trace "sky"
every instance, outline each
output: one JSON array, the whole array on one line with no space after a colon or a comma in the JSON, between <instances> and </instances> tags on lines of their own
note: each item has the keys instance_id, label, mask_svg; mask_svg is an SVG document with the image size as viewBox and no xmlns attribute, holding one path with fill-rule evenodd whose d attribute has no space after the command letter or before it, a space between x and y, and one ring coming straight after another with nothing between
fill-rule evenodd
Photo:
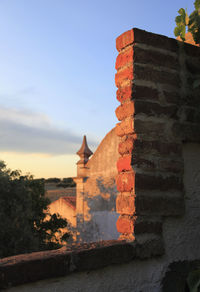
<instances>
[{"instance_id":1,"label":"sky","mask_svg":"<svg viewBox=\"0 0 200 292\"><path fill-rule=\"evenodd\" d=\"M21 169L23 174L30 173L37 177L62 177L76 176L76 163L79 159L76 154L82 143L83 135L87 136L88 144L93 152L104 137L116 124L115 110L118 105L116 98L116 89L114 80L115 72L115 60L117 56L115 41L118 36L131 28L135 27L170 37L174 37L173 33L177 11L182 7L187 9L190 14L193 10L194 1L180 0L151 0L129 1L109 0L78 0L74 1L62 0L0 0L0 160L4 160L10 169Z\"/></svg>"}]
</instances>

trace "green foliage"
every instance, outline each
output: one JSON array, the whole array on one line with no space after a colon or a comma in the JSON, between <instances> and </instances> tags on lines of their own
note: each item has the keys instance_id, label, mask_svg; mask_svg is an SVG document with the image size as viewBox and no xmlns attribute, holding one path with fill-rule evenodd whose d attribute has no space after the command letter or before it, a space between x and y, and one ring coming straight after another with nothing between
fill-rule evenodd
<instances>
[{"instance_id":1,"label":"green foliage","mask_svg":"<svg viewBox=\"0 0 200 292\"><path fill-rule=\"evenodd\" d=\"M196 0L194 3L195 9L189 16L186 10L182 8L177 12L181 15L179 15L175 18L176 24L177 25L174 30L174 33L177 38L179 35L184 42L185 40L186 27L188 28L188 32L192 32L191 33L196 44L200 44L200 0Z\"/></svg>"},{"instance_id":2,"label":"green foliage","mask_svg":"<svg viewBox=\"0 0 200 292\"><path fill-rule=\"evenodd\" d=\"M191 272L187 278L187 282L190 292L198 292L200 287L200 268L199 270L195 270Z\"/></svg>"},{"instance_id":3,"label":"green foliage","mask_svg":"<svg viewBox=\"0 0 200 292\"><path fill-rule=\"evenodd\" d=\"M61 180L58 178L49 178L45 180L47 184L48 183L59 183Z\"/></svg>"},{"instance_id":4,"label":"green foliage","mask_svg":"<svg viewBox=\"0 0 200 292\"><path fill-rule=\"evenodd\" d=\"M48 212L48 204L50 203L49 199L44 196L45 192L44 187L44 180L36 180L30 175L22 176L20 171L12 171L6 168L5 162L0 161L0 258L7 256L35 251L51 249L60 247L60 240L66 241L69 234L64 234L63 238L58 237L63 233L60 229L67 226L67 221L57 214L50 215Z\"/></svg>"}]
</instances>

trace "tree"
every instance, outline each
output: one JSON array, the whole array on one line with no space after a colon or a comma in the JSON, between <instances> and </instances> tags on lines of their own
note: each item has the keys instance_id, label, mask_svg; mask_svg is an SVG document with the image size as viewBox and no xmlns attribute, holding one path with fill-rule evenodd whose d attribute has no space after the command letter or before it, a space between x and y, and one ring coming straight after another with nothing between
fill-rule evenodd
<instances>
[{"instance_id":1,"label":"tree","mask_svg":"<svg viewBox=\"0 0 200 292\"><path fill-rule=\"evenodd\" d=\"M0 257L3 257L23 253L57 248L61 246L60 242L66 242L69 234L67 233L61 236L62 232L61 229L67 227L67 221L57 214L51 215L48 211L48 204L50 203L49 199L45 197L44 180L36 180L30 175L22 176L20 171L12 171L6 167L4 162L0 161Z\"/></svg>"},{"instance_id":2,"label":"tree","mask_svg":"<svg viewBox=\"0 0 200 292\"><path fill-rule=\"evenodd\" d=\"M196 44L200 44L200 0L196 0L194 3L195 9L189 16L186 10L182 8L177 12L181 15L179 15L175 18L176 24L177 25L174 30L174 33L176 37L180 36L180 38L184 41L185 41L186 27L188 28L188 32L192 32L191 33Z\"/></svg>"}]
</instances>

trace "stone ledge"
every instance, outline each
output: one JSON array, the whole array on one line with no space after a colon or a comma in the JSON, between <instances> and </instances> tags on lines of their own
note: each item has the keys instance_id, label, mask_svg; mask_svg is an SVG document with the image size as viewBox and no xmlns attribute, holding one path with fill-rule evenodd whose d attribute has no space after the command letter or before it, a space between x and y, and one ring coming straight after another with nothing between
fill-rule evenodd
<instances>
[{"instance_id":1,"label":"stone ledge","mask_svg":"<svg viewBox=\"0 0 200 292\"><path fill-rule=\"evenodd\" d=\"M9 287L15 286L46 279L51 278L67 276L69 273L98 269L108 266L108 265L126 263L136 259L145 259L163 255L164 251L162 237L152 235L143 241L139 242L130 242L113 240L87 244L80 244L51 251L37 252L29 254L24 254L5 258L0 260L0 289L5 289Z\"/></svg>"}]
</instances>

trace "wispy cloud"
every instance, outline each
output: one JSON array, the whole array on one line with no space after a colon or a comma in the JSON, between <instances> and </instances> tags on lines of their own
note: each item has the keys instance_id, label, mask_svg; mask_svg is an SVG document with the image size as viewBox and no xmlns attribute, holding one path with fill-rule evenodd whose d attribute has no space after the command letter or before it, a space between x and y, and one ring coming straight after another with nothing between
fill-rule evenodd
<instances>
[{"instance_id":1,"label":"wispy cloud","mask_svg":"<svg viewBox=\"0 0 200 292\"><path fill-rule=\"evenodd\" d=\"M79 147L82 141L82 137L77 135L69 129L64 130L59 128L51 122L48 116L40 113L32 112L29 110L21 110L0 106L0 151L10 151L30 153L42 153L55 155L68 154L75 154ZM90 146L96 146L95 141L90 141Z\"/></svg>"}]
</instances>

